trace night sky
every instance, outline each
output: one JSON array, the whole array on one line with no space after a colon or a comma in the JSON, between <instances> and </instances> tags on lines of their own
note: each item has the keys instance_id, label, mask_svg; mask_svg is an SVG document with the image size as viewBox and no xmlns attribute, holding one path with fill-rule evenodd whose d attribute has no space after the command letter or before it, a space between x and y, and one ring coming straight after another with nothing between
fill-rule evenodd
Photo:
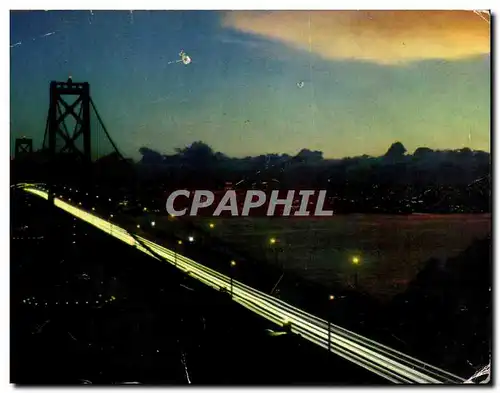
<instances>
[{"instance_id":1,"label":"night sky","mask_svg":"<svg viewBox=\"0 0 500 393\"><path fill-rule=\"evenodd\" d=\"M401 141L410 152L421 145L436 149L467 147L490 151L490 38L488 21L473 12L392 12L384 11L362 12L338 11L254 12L72 11L11 12L11 134L13 138L25 135L34 139L35 148L41 146L48 107L50 80L66 80L70 74L75 82L89 81L91 94L109 131L122 151L137 160L140 156L138 150L142 145L166 153L200 139L216 149L234 157L276 152L294 154L304 147L323 151L325 157L337 157L384 154L392 142ZM177 60L182 48L193 58L189 65L167 63Z\"/></svg>"}]
</instances>

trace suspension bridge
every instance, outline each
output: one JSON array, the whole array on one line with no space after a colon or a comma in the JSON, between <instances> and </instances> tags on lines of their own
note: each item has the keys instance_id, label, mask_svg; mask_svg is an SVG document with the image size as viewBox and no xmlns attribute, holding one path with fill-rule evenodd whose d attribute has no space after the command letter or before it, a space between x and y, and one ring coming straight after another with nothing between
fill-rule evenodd
<instances>
[{"instance_id":1,"label":"suspension bridge","mask_svg":"<svg viewBox=\"0 0 500 393\"><path fill-rule=\"evenodd\" d=\"M283 326L293 333L393 383L412 384L453 384L464 383L466 379L419 360L322 319L270 295L257 290L215 270L203 265L202 261L196 261L152 241L144 234L114 223L110 214L104 218L93 211L84 209L78 200L55 195L62 184L78 184L82 196L89 193L99 177L98 161L103 158L102 138L107 145L107 156L114 156L118 162L126 166L127 162L110 136L90 95L89 83L76 83L70 78L67 82L50 82L50 102L42 150L47 170L41 175L46 177L35 182L19 183L18 187L31 194L47 200L50 205L62 210L156 259L160 262L171 264L185 273L216 290L230 293L232 300L256 314L279 326ZM25 138L16 143L16 157L25 157L33 154L29 141Z\"/></svg>"}]
</instances>

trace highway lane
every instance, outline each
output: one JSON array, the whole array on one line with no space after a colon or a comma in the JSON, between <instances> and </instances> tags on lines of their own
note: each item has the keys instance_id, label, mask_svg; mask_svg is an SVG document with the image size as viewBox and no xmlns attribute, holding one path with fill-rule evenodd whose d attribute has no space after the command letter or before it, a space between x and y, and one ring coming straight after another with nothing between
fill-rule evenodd
<instances>
[{"instance_id":1,"label":"highway lane","mask_svg":"<svg viewBox=\"0 0 500 393\"><path fill-rule=\"evenodd\" d=\"M330 324L330 348L332 352L394 383L428 383L432 384L449 383L463 383L464 379L404 354L336 325ZM291 324L291 331L326 349L328 348L328 322L295 307L283 301L256 290L240 282L233 280L233 300L259 315L278 325ZM157 259L167 261L209 286L217 290L230 290L230 277L224 275L199 263L140 236L132 236L129 232L122 228L61 200L56 198L54 203L58 207ZM24 189L47 200L48 196L46 192L32 187Z\"/></svg>"}]
</instances>

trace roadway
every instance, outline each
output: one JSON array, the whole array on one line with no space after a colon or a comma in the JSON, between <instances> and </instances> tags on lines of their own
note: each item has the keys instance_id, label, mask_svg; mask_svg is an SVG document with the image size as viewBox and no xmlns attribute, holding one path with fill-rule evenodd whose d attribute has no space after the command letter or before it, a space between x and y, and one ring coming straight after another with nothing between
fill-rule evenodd
<instances>
[{"instance_id":1,"label":"roadway","mask_svg":"<svg viewBox=\"0 0 500 393\"><path fill-rule=\"evenodd\" d=\"M323 348L328 349L328 339L330 335L330 350L337 355L393 383L414 384L452 384L463 383L464 379L357 334L334 324L330 324L330 333L328 329L328 322L271 296L230 278L195 261L157 244L143 237L130 233L122 228L61 200L56 198L54 202L56 206L158 260L169 262L199 281L215 289L229 292L233 300L255 313L280 326L289 325L292 332ZM48 200L48 193L31 186L25 186L26 191Z\"/></svg>"}]
</instances>

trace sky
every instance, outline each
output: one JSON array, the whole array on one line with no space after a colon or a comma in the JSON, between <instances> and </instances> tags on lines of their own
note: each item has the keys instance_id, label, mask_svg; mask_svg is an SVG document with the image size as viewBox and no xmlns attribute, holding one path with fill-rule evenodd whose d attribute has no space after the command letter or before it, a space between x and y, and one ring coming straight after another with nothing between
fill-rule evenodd
<instances>
[{"instance_id":1,"label":"sky","mask_svg":"<svg viewBox=\"0 0 500 393\"><path fill-rule=\"evenodd\" d=\"M135 159L140 157L139 148L144 146L166 154L199 140L233 157L271 153L295 154L303 148L322 151L326 158L384 154L393 142L401 141L410 153L422 146L438 149L457 149L465 146L478 150L490 151L490 33L489 16L467 11L104 11L12 11L10 23L11 151L16 137L25 136L33 138L35 149L42 145L49 101L49 84L51 80L65 81L70 74L75 82L89 82L92 98L110 134L124 154ZM182 49L192 58L191 64L174 63Z\"/></svg>"}]
</instances>

